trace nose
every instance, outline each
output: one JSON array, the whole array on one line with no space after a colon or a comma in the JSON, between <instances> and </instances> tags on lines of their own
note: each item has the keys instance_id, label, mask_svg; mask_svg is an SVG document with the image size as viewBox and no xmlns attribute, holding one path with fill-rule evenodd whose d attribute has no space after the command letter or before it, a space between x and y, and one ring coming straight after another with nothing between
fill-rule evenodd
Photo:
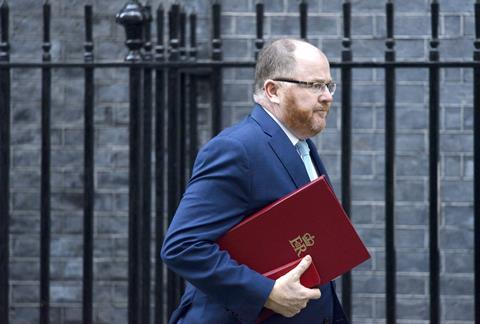
<instances>
[{"instance_id":1,"label":"nose","mask_svg":"<svg viewBox=\"0 0 480 324\"><path fill-rule=\"evenodd\" d=\"M327 102L329 103L333 101L333 97L327 88L325 91L321 91L323 92L319 95L318 100L320 102Z\"/></svg>"}]
</instances>

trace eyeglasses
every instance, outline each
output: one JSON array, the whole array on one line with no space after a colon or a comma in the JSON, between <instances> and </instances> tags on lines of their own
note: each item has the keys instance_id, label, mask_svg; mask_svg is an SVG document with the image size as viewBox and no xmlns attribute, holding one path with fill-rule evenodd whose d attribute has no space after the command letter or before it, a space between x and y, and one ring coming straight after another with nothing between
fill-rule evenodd
<instances>
[{"instance_id":1,"label":"eyeglasses","mask_svg":"<svg viewBox=\"0 0 480 324\"><path fill-rule=\"evenodd\" d=\"M313 82L301 81L292 79L284 78L275 78L274 81L286 82L291 83L303 85L305 87L312 90L320 95L321 94L328 90L329 94L333 96L335 92L336 88L336 84L333 82L324 83L322 82Z\"/></svg>"}]
</instances>

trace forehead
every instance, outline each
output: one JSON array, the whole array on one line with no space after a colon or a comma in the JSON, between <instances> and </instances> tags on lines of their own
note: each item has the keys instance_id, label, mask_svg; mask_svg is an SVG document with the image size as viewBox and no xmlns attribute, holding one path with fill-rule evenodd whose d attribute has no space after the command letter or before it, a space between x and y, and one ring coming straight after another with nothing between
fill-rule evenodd
<instances>
[{"instance_id":1,"label":"forehead","mask_svg":"<svg viewBox=\"0 0 480 324\"><path fill-rule=\"evenodd\" d=\"M312 49L300 50L296 51L296 71L295 73L297 77L302 77L303 79L314 80L331 80L330 67L327 58L316 48L312 47Z\"/></svg>"}]
</instances>

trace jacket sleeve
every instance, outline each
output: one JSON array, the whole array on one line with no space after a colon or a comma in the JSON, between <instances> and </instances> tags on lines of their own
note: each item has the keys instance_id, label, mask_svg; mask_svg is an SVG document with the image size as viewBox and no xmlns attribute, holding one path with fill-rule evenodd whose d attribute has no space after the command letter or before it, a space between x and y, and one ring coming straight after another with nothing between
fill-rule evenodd
<instances>
[{"instance_id":1,"label":"jacket sleeve","mask_svg":"<svg viewBox=\"0 0 480 324\"><path fill-rule=\"evenodd\" d=\"M236 139L223 136L212 140L201 150L195 163L192 177L166 234L161 254L163 260L170 269L198 288L212 299L234 313L241 322L249 323L254 321L267 299L274 285L274 281L265 277L249 268L234 261L227 252L221 251L215 241L227 231L243 219L248 208L251 194L251 171L246 148Z\"/></svg>"}]
</instances>

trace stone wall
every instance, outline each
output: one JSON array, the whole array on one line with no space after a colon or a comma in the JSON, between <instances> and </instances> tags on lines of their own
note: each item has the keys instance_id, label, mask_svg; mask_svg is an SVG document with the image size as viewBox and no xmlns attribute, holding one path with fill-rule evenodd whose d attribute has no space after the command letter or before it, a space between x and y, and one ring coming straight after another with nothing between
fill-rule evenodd
<instances>
[{"instance_id":1,"label":"stone wall","mask_svg":"<svg viewBox=\"0 0 480 324\"><path fill-rule=\"evenodd\" d=\"M118 67L95 70L95 170L96 174L94 264L94 318L96 323L127 323L128 143L128 71ZM441 209L440 222L442 323L473 323L473 70L451 68L441 70ZM428 71L424 69L398 69L396 91L397 136L396 141L396 195L397 301L399 323L429 323L428 220ZM79 69L54 69L53 74L52 111L52 170L51 323L81 323L82 273L83 71ZM372 254L372 259L353 272L353 318L355 323L385 323L384 174L384 70L366 68L353 70L353 98L352 219ZM12 152L11 156L10 303L12 324L38 322L39 296L40 178L40 71L36 69L14 69L12 73ZM395 28L397 60L428 60L430 29L429 0L402 0L395 2ZM446 1L440 2L440 56L442 60L472 60L474 27L473 0ZM383 0L352 0L353 55L355 60L383 61L385 48L385 8ZM254 57L255 23L255 0L222 0L222 33L224 58L228 60L248 60ZM66 62L83 60L83 1L52 0L52 61ZM11 62L41 61L41 2L32 0L10 0ZM342 16L340 0L309 0L308 40L323 49L331 61L339 61L342 48ZM115 23L114 17L126 0L95 0L94 5L95 60L100 61L122 60L126 52L123 29ZM230 69L224 69L224 125L228 126L244 117L251 110L253 69ZM327 129L314 139L339 195L341 191L340 179L341 110L340 89L331 110ZM271 0L265 2L265 39L299 35L298 0ZM198 32L201 58L209 57L210 1L204 0L183 2L188 12L194 10L199 13ZM210 136L208 94L202 98L199 121L201 143L205 143ZM339 69L332 69L333 77L340 82ZM155 9L161 1L155 0L150 2Z\"/></svg>"}]
</instances>

